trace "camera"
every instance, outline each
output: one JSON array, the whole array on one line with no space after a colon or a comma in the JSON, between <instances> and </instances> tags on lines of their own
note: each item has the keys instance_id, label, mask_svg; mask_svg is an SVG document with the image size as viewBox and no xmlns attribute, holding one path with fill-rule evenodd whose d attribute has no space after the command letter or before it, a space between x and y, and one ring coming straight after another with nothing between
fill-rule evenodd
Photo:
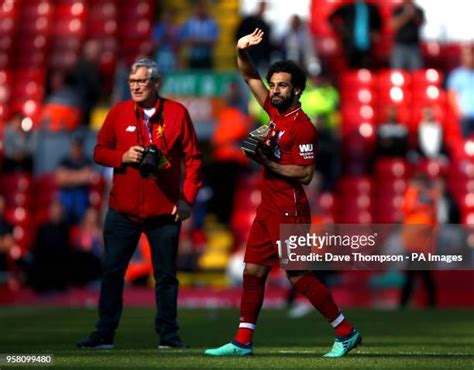
<instances>
[{"instance_id":1,"label":"camera","mask_svg":"<svg viewBox=\"0 0 474 370\"><path fill-rule=\"evenodd\" d=\"M160 169L169 167L169 162L162 152L158 149L156 145L153 144L143 148L143 155L138 167L141 174L144 178L149 178L157 175L157 174Z\"/></svg>"}]
</instances>

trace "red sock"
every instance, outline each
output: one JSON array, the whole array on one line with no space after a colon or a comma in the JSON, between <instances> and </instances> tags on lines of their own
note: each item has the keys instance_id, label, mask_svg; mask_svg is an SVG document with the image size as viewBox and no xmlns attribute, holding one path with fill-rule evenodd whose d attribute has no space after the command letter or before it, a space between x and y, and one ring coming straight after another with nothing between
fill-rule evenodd
<instances>
[{"instance_id":1,"label":"red sock","mask_svg":"<svg viewBox=\"0 0 474 370\"><path fill-rule=\"evenodd\" d=\"M353 330L353 326L349 323L347 319L343 318L343 319L336 327L335 325L336 335L339 336L345 336L349 335L352 331Z\"/></svg>"},{"instance_id":2,"label":"red sock","mask_svg":"<svg viewBox=\"0 0 474 370\"><path fill-rule=\"evenodd\" d=\"M260 277L244 274L243 277L243 290L241 299L240 314L240 324L234 340L242 344L247 345L251 343L257 319L263 303L266 278L264 277Z\"/></svg>"},{"instance_id":3,"label":"red sock","mask_svg":"<svg viewBox=\"0 0 474 370\"><path fill-rule=\"evenodd\" d=\"M294 286L297 291L305 296L311 303L331 324L336 330L336 336L342 336L349 335L352 330L352 327L344 317L335 303L329 290L313 275L306 274L295 283Z\"/></svg>"}]
</instances>

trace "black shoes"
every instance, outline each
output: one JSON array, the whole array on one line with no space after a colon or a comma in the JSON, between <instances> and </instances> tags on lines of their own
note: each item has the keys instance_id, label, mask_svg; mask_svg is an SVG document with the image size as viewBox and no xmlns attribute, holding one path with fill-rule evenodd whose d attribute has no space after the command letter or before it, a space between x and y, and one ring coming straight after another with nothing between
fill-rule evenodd
<instances>
[{"instance_id":1,"label":"black shoes","mask_svg":"<svg viewBox=\"0 0 474 370\"><path fill-rule=\"evenodd\" d=\"M174 338L164 339L160 340L160 344L158 348L161 349L185 349L190 348L190 346L184 342L178 337L172 337Z\"/></svg>"},{"instance_id":2,"label":"black shoes","mask_svg":"<svg viewBox=\"0 0 474 370\"><path fill-rule=\"evenodd\" d=\"M105 335L97 331L93 331L88 337L81 340L77 343L77 347L82 348L106 349L113 349L114 345L113 346L113 341L114 337L113 334L109 335Z\"/></svg>"},{"instance_id":3,"label":"black shoes","mask_svg":"<svg viewBox=\"0 0 474 370\"><path fill-rule=\"evenodd\" d=\"M114 334L105 335L97 331L93 331L88 337L81 340L77 343L77 347L82 348L105 349L113 349L114 347L113 342L114 338ZM186 349L190 347L177 336L166 339L160 340L159 349Z\"/></svg>"}]
</instances>

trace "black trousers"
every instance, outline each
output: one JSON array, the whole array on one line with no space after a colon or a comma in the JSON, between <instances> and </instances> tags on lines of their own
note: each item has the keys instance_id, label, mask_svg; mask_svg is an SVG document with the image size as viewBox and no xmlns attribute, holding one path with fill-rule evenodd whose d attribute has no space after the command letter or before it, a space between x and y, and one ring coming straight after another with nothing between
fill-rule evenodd
<instances>
[{"instance_id":1,"label":"black trousers","mask_svg":"<svg viewBox=\"0 0 474 370\"><path fill-rule=\"evenodd\" d=\"M176 223L171 216L165 216L148 220L144 222L134 222L124 215L113 210L109 209L105 219L104 234L105 255L99 305L99 319L96 325L97 330L102 333L112 333L117 329L122 312L123 300L124 275L129 262L137 246L141 233L145 233L150 243L155 282L155 295L157 310L155 322L155 330L162 340L171 338L177 335L178 328L177 319L177 307L178 281L176 277L176 260L181 223Z\"/></svg>"}]
</instances>

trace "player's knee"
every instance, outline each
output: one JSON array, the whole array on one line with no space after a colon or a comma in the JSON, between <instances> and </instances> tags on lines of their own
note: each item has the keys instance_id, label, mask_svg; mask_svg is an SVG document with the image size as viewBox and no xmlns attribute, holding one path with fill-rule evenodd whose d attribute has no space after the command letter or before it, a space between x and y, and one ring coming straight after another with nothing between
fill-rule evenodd
<instances>
[{"instance_id":1,"label":"player's knee","mask_svg":"<svg viewBox=\"0 0 474 370\"><path fill-rule=\"evenodd\" d=\"M293 285L298 281L304 276L304 272L296 271L287 271L286 273L287 277L292 285Z\"/></svg>"},{"instance_id":2,"label":"player's knee","mask_svg":"<svg viewBox=\"0 0 474 370\"><path fill-rule=\"evenodd\" d=\"M245 275L249 275L259 277L266 277L270 269L269 267L260 265L250 264L246 263L243 274Z\"/></svg>"}]
</instances>

